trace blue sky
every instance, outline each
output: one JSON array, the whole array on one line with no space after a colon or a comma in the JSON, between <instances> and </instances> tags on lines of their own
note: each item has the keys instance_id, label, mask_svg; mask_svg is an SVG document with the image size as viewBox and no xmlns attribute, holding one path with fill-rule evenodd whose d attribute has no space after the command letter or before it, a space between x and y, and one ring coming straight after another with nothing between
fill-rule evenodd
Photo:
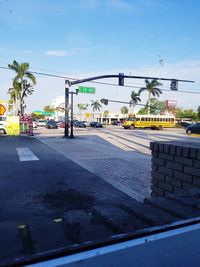
<instances>
[{"instance_id":1,"label":"blue sky","mask_svg":"<svg viewBox=\"0 0 200 267\"><path fill-rule=\"evenodd\" d=\"M200 36L199 32L200 26L199 14L200 2L196 0L187 1L174 0L168 1L158 0L53 0L0 0L0 66L5 66L15 59L20 62L29 62L31 70L48 70L52 73L56 72L77 77L86 77L91 75L123 72L127 74L147 76L152 75L174 78L187 79L194 79L196 84L181 84L181 88L200 92L199 86L200 56ZM52 99L59 95L63 94L64 81L55 79L38 76L38 82L33 96L28 98L28 110L39 109L50 103ZM97 86L97 95L93 96L77 96L76 102L87 102L91 100L106 97L114 99L116 98L129 101L131 89L115 87ZM164 93L161 99L177 99L179 106L196 108L200 103L200 95L192 95L176 93ZM14 74L7 71L0 70L0 98L7 98L7 90L11 85L11 79ZM143 81L133 80L126 83L135 86L143 86ZM159 59L163 59L164 65L159 64ZM146 101L145 93L141 100ZM169 88L169 84L165 84L165 88ZM111 106L112 110L119 107ZM112 79L113 84L118 82Z\"/></svg>"}]
</instances>

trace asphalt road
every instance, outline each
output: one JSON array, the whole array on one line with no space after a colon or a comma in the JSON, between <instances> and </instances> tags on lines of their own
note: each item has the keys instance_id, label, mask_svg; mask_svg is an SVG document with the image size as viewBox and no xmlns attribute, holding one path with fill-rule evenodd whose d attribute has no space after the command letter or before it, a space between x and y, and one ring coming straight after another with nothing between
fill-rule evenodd
<instances>
[{"instance_id":1,"label":"asphalt road","mask_svg":"<svg viewBox=\"0 0 200 267\"><path fill-rule=\"evenodd\" d=\"M33 137L0 137L0 233L1 241L0 264L2 266L15 259L27 257L50 250L54 250L63 247L78 243L83 243L87 241L95 241L109 238L116 233L120 233L140 228L146 225L140 221L134 220L118 207L124 203L134 203L132 199L103 180L34 138Z\"/></svg>"}]
</instances>

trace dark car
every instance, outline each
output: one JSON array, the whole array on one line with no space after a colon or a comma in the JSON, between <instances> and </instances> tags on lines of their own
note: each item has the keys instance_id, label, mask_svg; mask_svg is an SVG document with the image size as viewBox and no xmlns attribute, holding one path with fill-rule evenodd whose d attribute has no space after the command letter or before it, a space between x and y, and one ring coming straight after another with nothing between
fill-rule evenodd
<instances>
[{"instance_id":1,"label":"dark car","mask_svg":"<svg viewBox=\"0 0 200 267\"><path fill-rule=\"evenodd\" d=\"M86 128L86 124L84 122L80 121L76 121L75 123L74 121L74 127L82 128Z\"/></svg>"},{"instance_id":2,"label":"dark car","mask_svg":"<svg viewBox=\"0 0 200 267\"><path fill-rule=\"evenodd\" d=\"M180 125L184 128L186 129L187 127L192 125L192 122L181 122Z\"/></svg>"},{"instance_id":3,"label":"dark car","mask_svg":"<svg viewBox=\"0 0 200 267\"><path fill-rule=\"evenodd\" d=\"M111 124L115 126L119 126L120 124L120 122L118 121L113 121Z\"/></svg>"},{"instance_id":4,"label":"dark car","mask_svg":"<svg viewBox=\"0 0 200 267\"><path fill-rule=\"evenodd\" d=\"M57 122L53 120L49 120L48 122L47 120L46 127L48 129L57 129L58 127L57 123L55 123Z\"/></svg>"},{"instance_id":5,"label":"dark car","mask_svg":"<svg viewBox=\"0 0 200 267\"><path fill-rule=\"evenodd\" d=\"M196 123L196 124L189 125L186 129L186 133L190 135L191 134L193 133L200 134L200 123Z\"/></svg>"},{"instance_id":6,"label":"dark car","mask_svg":"<svg viewBox=\"0 0 200 267\"><path fill-rule=\"evenodd\" d=\"M101 128L104 126L100 123L96 122L90 122L89 126L92 127L97 128Z\"/></svg>"}]
</instances>

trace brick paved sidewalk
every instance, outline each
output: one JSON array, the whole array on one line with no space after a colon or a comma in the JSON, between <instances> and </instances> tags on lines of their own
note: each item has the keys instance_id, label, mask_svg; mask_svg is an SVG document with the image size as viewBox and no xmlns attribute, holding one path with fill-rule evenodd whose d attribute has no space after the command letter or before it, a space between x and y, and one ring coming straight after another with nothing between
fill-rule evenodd
<instances>
[{"instance_id":1,"label":"brick paved sidewalk","mask_svg":"<svg viewBox=\"0 0 200 267\"><path fill-rule=\"evenodd\" d=\"M91 136L79 136L74 139L65 139L61 137L52 137L36 136L37 139L59 152L65 156L96 175L97 175L123 192L135 199L139 201L143 201L143 199L150 196L150 181L151 177L150 173L151 157L148 155L132 151L125 151L111 144L98 136L93 135Z\"/></svg>"}]
</instances>

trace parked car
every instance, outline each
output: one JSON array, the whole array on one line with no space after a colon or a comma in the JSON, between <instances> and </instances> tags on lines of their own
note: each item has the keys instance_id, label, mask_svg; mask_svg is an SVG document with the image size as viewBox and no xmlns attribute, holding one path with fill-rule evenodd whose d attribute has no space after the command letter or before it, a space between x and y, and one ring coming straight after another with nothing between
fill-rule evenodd
<instances>
[{"instance_id":1,"label":"parked car","mask_svg":"<svg viewBox=\"0 0 200 267\"><path fill-rule=\"evenodd\" d=\"M181 122L180 124L183 128L187 129L186 128L194 123L191 122Z\"/></svg>"},{"instance_id":2,"label":"parked car","mask_svg":"<svg viewBox=\"0 0 200 267\"><path fill-rule=\"evenodd\" d=\"M65 128L65 122L63 121L59 123L59 128ZM69 121L68 124L68 128L72 127L71 126Z\"/></svg>"},{"instance_id":3,"label":"parked car","mask_svg":"<svg viewBox=\"0 0 200 267\"><path fill-rule=\"evenodd\" d=\"M115 126L121 125L120 124L120 122L118 121L113 121L111 124Z\"/></svg>"},{"instance_id":4,"label":"parked car","mask_svg":"<svg viewBox=\"0 0 200 267\"><path fill-rule=\"evenodd\" d=\"M90 127L98 128L102 128L104 126L100 123L96 122L90 122L90 126L89 124Z\"/></svg>"},{"instance_id":5,"label":"parked car","mask_svg":"<svg viewBox=\"0 0 200 267\"><path fill-rule=\"evenodd\" d=\"M6 127L4 122L0 121L0 135L5 134L6 134Z\"/></svg>"},{"instance_id":6,"label":"parked car","mask_svg":"<svg viewBox=\"0 0 200 267\"><path fill-rule=\"evenodd\" d=\"M192 124L187 127L186 129L186 133L190 135L191 134L193 133L200 134L200 123L195 123L197 124Z\"/></svg>"},{"instance_id":7,"label":"parked car","mask_svg":"<svg viewBox=\"0 0 200 267\"><path fill-rule=\"evenodd\" d=\"M48 122L47 120L46 127L46 128L51 129L57 129L58 127L57 123L53 120L49 120Z\"/></svg>"},{"instance_id":8,"label":"parked car","mask_svg":"<svg viewBox=\"0 0 200 267\"><path fill-rule=\"evenodd\" d=\"M85 123L85 122L80 121L76 121L74 124L74 127L82 128L86 128L87 127Z\"/></svg>"},{"instance_id":9,"label":"parked car","mask_svg":"<svg viewBox=\"0 0 200 267\"><path fill-rule=\"evenodd\" d=\"M47 122L46 120L38 120L37 122L37 126L40 127L45 127Z\"/></svg>"},{"instance_id":10,"label":"parked car","mask_svg":"<svg viewBox=\"0 0 200 267\"><path fill-rule=\"evenodd\" d=\"M38 127L37 122L38 121L33 121L33 128L37 128Z\"/></svg>"}]
</instances>

